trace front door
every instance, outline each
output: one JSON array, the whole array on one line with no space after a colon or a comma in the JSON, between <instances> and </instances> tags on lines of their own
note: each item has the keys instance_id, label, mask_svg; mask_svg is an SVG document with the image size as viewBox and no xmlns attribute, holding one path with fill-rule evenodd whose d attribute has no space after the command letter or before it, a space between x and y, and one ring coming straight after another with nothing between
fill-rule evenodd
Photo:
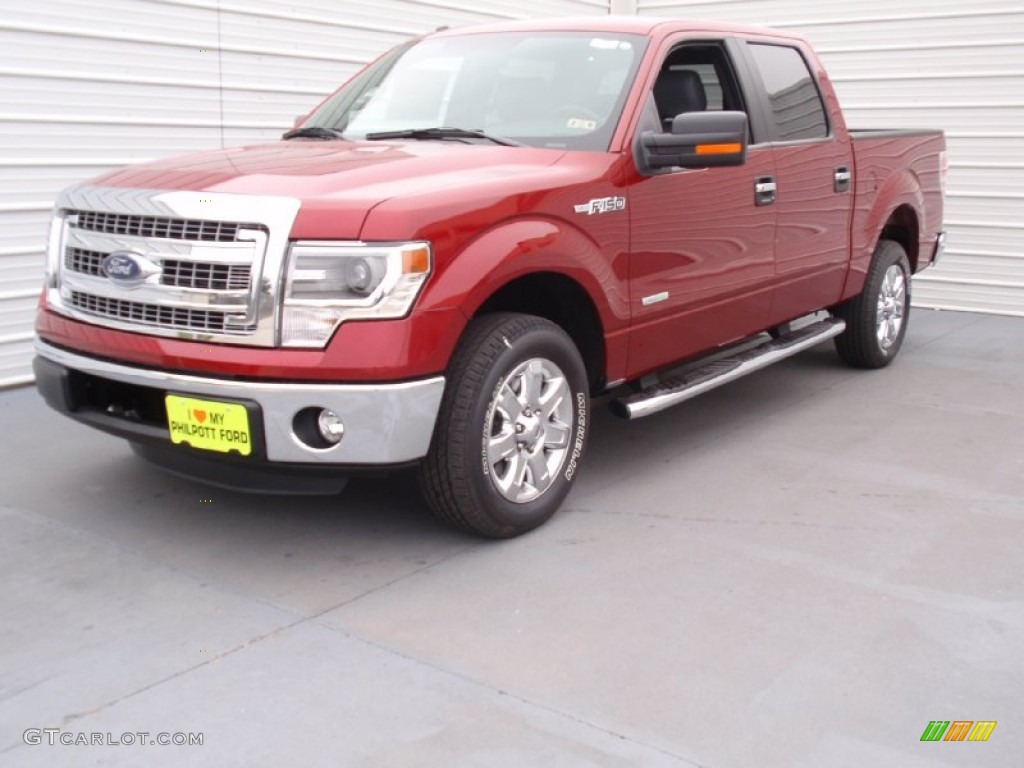
<instances>
[{"instance_id":1,"label":"front door","mask_svg":"<svg viewBox=\"0 0 1024 768\"><path fill-rule=\"evenodd\" d=\"M755 186L772 182L775 175L773 151L754 134L744 166L675 171L647 177L638 176L629 191L631 240L630 293L633 322L630 338L629 369L632 378L690 356L726 344L768 327L771 312L776 212L768 197L756 198ZM672 49L666 58L637 131L670 129L671 118L680 112L710 110L746 110L725 43L701 40Z\"/></svg>"}]
</instances>

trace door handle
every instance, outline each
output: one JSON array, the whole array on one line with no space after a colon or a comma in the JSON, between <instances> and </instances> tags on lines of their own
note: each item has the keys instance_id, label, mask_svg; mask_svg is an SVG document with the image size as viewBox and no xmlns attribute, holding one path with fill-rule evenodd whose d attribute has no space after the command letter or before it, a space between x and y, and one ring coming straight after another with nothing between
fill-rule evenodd
<instances>
[{"instance_id":1,"label":"door handle","mask_svg":"<svg viewBox=\"0 0 1024 768\"><path fill-rule=\"evenodd\" d=\"M852 174L848 167L842 166L835 169L834 174L834 192L841 193L849 190L852 178Z\"/></svg>"},{"instance_id":2,"label":"door handle","mask_svg":"<svg viewBox=\"0 0 1024 768\"><path fill-rule=\"evenodd\" d=\"M755 178L755 205L760 206L768 205L775 202L777 190L777 185L774 177L768 176Z\"/></svg>"}]
</instances>

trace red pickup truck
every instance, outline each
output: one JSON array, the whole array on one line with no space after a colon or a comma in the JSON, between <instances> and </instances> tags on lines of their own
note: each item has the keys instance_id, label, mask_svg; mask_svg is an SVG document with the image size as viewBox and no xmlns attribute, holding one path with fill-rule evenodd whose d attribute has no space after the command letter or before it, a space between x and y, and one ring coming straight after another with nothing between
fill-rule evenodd
<instances>
[{"instance_id":1,"label":"red pickup truck","mask_svg":"<svg viewBox=\"0 0 1024 768\"><path fill-rule=\"evenodd\" d=\"M944 139L940 131L848 131L827 74L805 40L793 34L700 22L608 18L514 23L442 31L399 45L356 75L275 143L206 152L125 168L62 193L49 232L46 282L37 319L36 385L49 404L72 418L127 439L139 455L178 474L236 488L289 493L336 493L353 474L416 467L428 505L443 521L490 537L514 536L544 523L564 500L584 461L593 397L605 393L614 411L628 418L645 417L831 337L846 363L873 369L892 362L906 333L911 275L937 261L943 245Z\"/></svg>"}]
</instances>

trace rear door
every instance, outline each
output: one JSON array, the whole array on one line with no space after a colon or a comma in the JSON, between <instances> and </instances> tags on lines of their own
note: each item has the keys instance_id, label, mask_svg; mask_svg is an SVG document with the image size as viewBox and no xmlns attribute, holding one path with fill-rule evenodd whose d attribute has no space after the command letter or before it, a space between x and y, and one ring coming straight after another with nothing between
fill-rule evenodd
<instances>
[{"instance_id":1,"label":"rear door","mask_svg":"<svg viewBox=\"0 0 1024 768\"><path fill-rule=\"evenodd\" d=\"M776 282L771 323L780 323L834 303L840 298L849 259L849 230L853 199L853 149L844 125L832 125L815 75L803 53L794 45L747 40L744 48L753 79L759 79L765 116L770 126L776 170L776 208L777 219L775 248ZM833 113L838 115L838 105L833 105Z\"/></svg>"},{"instance_id":2,"label":"rear door","mask_svg":"<svg viewBox=\"0 0 1024 768\"><path fill-rule=\"evenodd\" d=\"M670 130L671 117L680 112L718 110L748 111L754 130L744 166L669 171L651 176L637 175L629 190L631 249L629 272L633 325L630 337L629 367L632 377L729 342L767 327L771 313L774 274L773 253L776 211L769 198L757 199L756 187L771 183L775 173L772 151L755 116L746 105L757 97L744 91L734 63L736 40L680 40L670 43L658 64L658 74L634 133Z\"/></svg>"}]
</instances>

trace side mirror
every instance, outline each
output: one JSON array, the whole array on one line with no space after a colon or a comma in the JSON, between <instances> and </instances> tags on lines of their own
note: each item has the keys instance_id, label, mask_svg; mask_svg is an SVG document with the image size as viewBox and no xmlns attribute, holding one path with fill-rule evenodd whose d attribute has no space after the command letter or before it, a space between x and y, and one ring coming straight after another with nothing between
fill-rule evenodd
<instances>
[{"instance_id":1,"label":"side mirror","mask_svg":"<svg viewBox=\"0 0 1024 768\"><path fill-rule=\"evenodd\" d=\"M746 113L735 111L707 111L680 114L674 118L671 133L643 132L638 138L639 143L637 157L641 172L649 172L670 168L700 168L742 165L746 159L748 120Z\"/></svg>"}]
</instances>

